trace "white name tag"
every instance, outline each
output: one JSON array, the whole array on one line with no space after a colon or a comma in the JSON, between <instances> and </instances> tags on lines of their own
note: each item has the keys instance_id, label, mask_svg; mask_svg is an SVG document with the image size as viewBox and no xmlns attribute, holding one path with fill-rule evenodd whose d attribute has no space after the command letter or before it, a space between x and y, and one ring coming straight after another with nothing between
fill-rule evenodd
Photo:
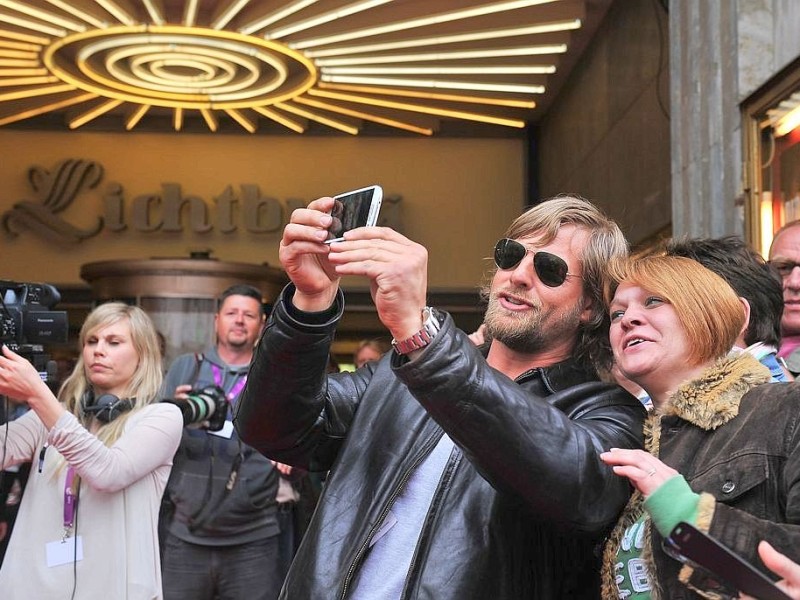
<instances>
[{"instance_id":1,"label":"white name tag","mask_svg":"<svg viewBox=\"0 0 800 600\"><path fill-rule=\"evenodd\" d=\"M226 420L223 428L217 431L210 431L207 433L228 439L231 439L234 429L233 424L231 420Z\"/></svg>"},{"instance_id":2,"label":"white name tag","mask_svg":"<svg viewBox=\"0 0 800 600\"><path fill-rule=\"evenodd\" d=\"M77 536L68 538L62 541L60 540L52 542L46 544L46 559L47 567L54 567L83 560L82 536Z\"/></svg>"}]
</instances>

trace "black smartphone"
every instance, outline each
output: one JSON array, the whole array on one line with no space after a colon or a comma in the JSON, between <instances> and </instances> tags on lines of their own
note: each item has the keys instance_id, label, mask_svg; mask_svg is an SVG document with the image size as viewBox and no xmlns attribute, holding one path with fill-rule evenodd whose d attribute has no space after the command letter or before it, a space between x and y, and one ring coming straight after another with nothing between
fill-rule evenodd
<instances>
[{"instance_id":1,"label":"black smartphone","mask_svg":"<svg viewBox=\"0 0 800 600\"><path fill-rule=\"evenodd\" d=\"M325 243L330 243L344 240L343 236L346 231L360 227L376 225L382 200L382 188L376 184L334 196L335 204L330 214L334 218L329 230L329 236Z\"/></svg>"},{"instance_id":2,"label":"black smartphone","mask_svg":"<svg viewBox=\"0 0 800 600\"><path fill-rule=\"evenodd\" d=\"M665 542L670 554L685 563L702 568L735 590L761 600L792 600L789 596L781 590L761 571L715 539L688 523L680 522L672 531Z\"/></svg>"}]
</instances>

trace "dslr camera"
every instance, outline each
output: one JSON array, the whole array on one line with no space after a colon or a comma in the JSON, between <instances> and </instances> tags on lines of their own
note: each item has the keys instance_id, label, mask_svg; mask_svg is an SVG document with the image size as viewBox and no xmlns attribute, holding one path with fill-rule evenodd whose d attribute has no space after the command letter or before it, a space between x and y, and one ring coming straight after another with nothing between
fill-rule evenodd
<instances>
[{"instance_id":1,"label":"dslr camera","mask_svg":"<svg viewBox=\"0 0 800 600\"><path fill-rule=\"evenodd\" d=\"M68 338L68 320L66 311L55 311L51 309L61 300L60 294L54 286L41 283L28 283L0 280L0 341L12 350L26 358L42 371L47 361L43 345L50 343L66 343Z\"/></svg>"},{"instance_id":2,"label":"dslr camera","mask_svg":"<svg viewBox=\"0 0 800 600\"><path fill-rule=\"evenodd\" d=\"M224 426L227 415L228 404L224 390L216 385L210 385L198 390L192 390L188 393L186 398L164 399L163 402L168 402L177 405L183 416L184 426L197 425L209 431L220 431Z\"/></svg>"}]
</instances>

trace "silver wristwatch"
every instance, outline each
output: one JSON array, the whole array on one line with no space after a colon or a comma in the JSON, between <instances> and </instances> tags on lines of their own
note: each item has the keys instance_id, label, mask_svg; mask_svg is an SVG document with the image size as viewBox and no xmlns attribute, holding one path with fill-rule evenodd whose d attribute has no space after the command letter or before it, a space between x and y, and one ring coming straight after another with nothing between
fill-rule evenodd
<instances>
[{"instance_id":1,"label":"silver wristwatch","mask_svg":"<svg viewBox=\"0 0 800 600\"><path fill-rule=\"evenodd\" d=\"M425 307L422 310L423 324L422 329L410 337L400 341L392 339L392 345L396 352L401 355L406 355L413 351L423 348L429 344L440 330L440 325L433 308Z\"/></svg>"}]
</instances>

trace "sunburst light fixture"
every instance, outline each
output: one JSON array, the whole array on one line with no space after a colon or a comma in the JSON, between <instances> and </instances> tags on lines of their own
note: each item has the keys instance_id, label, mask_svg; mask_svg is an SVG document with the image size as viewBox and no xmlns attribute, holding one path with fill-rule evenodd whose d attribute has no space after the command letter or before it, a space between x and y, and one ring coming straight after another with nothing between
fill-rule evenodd
<instances>
[{"instance_id":1,"label":"sunburst light fixture","mask_svg":"<svg viewBox=\"0 0 800 600\"><path fill-rule=\"evenodd\" d=\"M567 0L517 0L478 2L471 0L294 0L287 3L273 0L0 0L0 126L51 114L62 115L69 129L76 129L100 119L130 131L151 119L170 117L171 128L181 131L189 120L202 122L209 131L217 131L223 123L232 123L252 134L260 128L279 126L300 134L318 126L356 135L367 126L432 136L446 120L455 120L514 128L524 127L568 45L570 32L581 27L582 3Z\"/></svg>"}]
</instances>

